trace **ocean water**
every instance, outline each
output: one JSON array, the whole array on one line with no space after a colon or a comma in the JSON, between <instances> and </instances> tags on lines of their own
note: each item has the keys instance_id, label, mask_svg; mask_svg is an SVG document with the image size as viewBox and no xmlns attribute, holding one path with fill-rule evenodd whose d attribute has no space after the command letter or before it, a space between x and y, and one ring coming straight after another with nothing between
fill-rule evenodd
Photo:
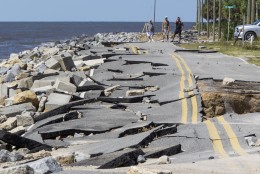
<instances>
[{"instance_id":1,"label":"ocean water","mask_svg":"<svg viewBox=\"0 0 260 174\"><path fill-rule=\"evenodd\" d=\"M24 50L32 49L37 46L43 43L54 41L64 40L74 38L72 37L83 35L81 34L93 35L97 33L114 32L141 32L144 26L144 22L0 22L0 59L7 58L12 53L17 53ZM186 22L188 23L184 23L185 27L185 30L189 29L195 24L191 22ZM156 27L157 31L161 31L161 23L156 23ZM173 28L173 22L171 27Z\"/></svg>"}]
</instances>

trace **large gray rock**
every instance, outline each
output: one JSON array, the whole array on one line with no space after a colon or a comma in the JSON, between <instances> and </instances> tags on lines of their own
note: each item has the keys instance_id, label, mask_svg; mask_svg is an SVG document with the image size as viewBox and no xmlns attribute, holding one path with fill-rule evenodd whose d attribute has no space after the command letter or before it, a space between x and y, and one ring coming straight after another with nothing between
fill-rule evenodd
<instances>
[{"instance_id":1,"label":"large gray rock","mask_svg":"<svg viewBox=\"0 0 260 174\"><path fill-rule=\"evenodd\" d=\"M49 111L54 109L65 104L69 103L71 99L71 95L61 94L55 93L51 93L48 98L48 100L46 104L45 105L45 111Z\"/></svg>"},{"instance_id":2,"label":"large gray rock","mask_svg":"<svg viewBox=\"0 0 260 174\"><path fill-rule=\"evenodd\" d=\"M34 105L33 107L32 103L22 103L24 104L20 104L6 107L0 109L0 115L5 115L7 117L12 117L18 115L19 115L24 111L36 111Z\"/></svg>"},{"instance_id":3,"label":"large gray rock","mask_svg":"<svg viewBox=\"0 0 260 174\"><path fill-rule=\"evenodd\" d=\"M36 72L41 73L41 74L45 72L44 71L48 68L47 67L44 63L45 62L42 62L35 67Z\"/></svg>"},{"instance_id":4,"label":"large gray rock","mask_svg":"<svg viewBox=\"0 0 260 174\"><path fill-rule=\"evenodd\" d=\"M59 91L72 94L76 92L77 90L77 88L74 84L62 81L58 79L57 79L54 85L54 87L55 87L57 91Z\"/></svg>"},{"instance_id":5,"label":"large gray rock","mask_svg":"<svg viewBox=\"0 0 260 174\"><path fill-rule=\"evenodd\" d=\"M47 157L43 158L39 160L25 164L29 166L34 170L35 174L42 174L53 173L62 171L62 169L56 160L52 157Z\"/></svg>"},{"instance_id":6,"label":"large gray rock","mask_svg":"<svg viewBox=\"0 0 260 174\"><path fill-rule=\"evenodd\" d=\"M0 153L0 163L7 162L14 162L22 160L24 157L24 156L17 152L10 152L6 150L1 150Z\"/></svg>"},{"instance_id":7,"label":"large gray rock","mask_svg":"<svg viewBox=\"0 0 260 174\"><path fill-rule=\"evenodd\" d=\"M32 87L33 83L33 77L30 77L22 79L18 82L18 84L17 88L22 89L30 89Z\"/></svg>"}]
</instances>

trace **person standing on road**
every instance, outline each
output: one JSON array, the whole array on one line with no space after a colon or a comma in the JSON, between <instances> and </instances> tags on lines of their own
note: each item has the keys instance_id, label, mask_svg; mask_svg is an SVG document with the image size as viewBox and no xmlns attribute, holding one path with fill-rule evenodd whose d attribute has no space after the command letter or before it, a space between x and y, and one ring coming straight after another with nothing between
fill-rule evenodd
<instances>
[{"instance_id":1,"label":"person standing on road","mask_svg":"<svg viewBox=\"0 0 260 174\"><path fill-rule=\"evenodd\" d=\"M184 30L184 25L180 18L181 17L178 17L175 23L176 24L176 28L173 36L173 42L177 33L179 36L179 44L181 40L181 35L183 28Z\"/></svg>"},{"instance_id":2,"label":"person standing on road","mask_svg":"<svg viewBox=\"0 0 260 174\"><path fill-rule=\"evenodd\" d=\"M165 39L166 36L166 41L170 40L169 39L170 27L170 21L169 23L168 18L166 15L165 18L162 24L163 39L163 43Z\"/></svg>"},{"instance_id":3,"label":"person standing on road","mask_svg":"<svg viewBox=\"0 0 260 174\"><path fill-rule=\"evenodd\" d=\"M148 24L147 22L146 29L146 31L149 42L154 41L153 39L154 31L154 26L152 20L150 20Z\"/></svg>"}]
</instances>

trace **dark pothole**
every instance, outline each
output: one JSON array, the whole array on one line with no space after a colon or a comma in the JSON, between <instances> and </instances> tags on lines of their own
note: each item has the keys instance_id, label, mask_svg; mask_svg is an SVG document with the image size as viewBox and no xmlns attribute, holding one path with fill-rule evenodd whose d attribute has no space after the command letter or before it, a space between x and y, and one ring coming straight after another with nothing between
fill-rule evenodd
<instances>
[{"instance_id":1,"label":"dark pothole","mask_svg":"<svg viewBox=\"0 0 260 174\"><path fill-rule=\"evenodd\" d=\"M202 104L204 108L204 113L207 118L211 118L216 116L220 116L226 113L230 113L243 114L249 113L260 112L260 83L254 82L236 81L228 85L223 85L222 81L213 80L209 79L207 80L201 80L197 82L198 87L200 91L202 99Z\"/></svg>"}]
</instances>

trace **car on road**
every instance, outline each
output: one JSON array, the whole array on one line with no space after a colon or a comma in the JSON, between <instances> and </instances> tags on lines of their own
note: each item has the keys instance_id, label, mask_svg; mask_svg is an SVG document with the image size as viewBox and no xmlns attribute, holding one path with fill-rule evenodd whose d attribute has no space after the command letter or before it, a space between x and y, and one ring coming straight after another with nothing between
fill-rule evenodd
<instances>
[{"instance_id":1,"label":"car on road","mask_svg":"<svg viewBox=\"0 0 260 174\"><path fill-rule=\"evenodd\" d=\"M244 40L248 40L249 41L253 35L254 39L258 37L260 37L260 19L259 19L257 20L251 24L244 25L244 31L243 29L243 25L236 26L235 28L234 37L240 39L242 39L244 36Z\"/></svg>"}]
</instances>

